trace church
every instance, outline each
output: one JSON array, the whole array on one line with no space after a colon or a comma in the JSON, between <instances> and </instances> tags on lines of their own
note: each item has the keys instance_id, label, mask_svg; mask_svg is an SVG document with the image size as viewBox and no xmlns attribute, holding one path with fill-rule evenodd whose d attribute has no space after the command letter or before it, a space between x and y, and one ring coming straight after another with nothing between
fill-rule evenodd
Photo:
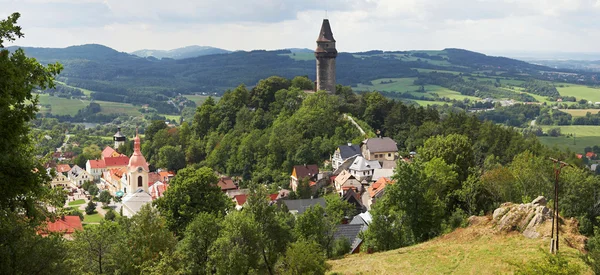
<instances>
[{"instance_id":1,"label":"church","mask_svg":"<svg viewBox=\"0 0 600 275\"><path fill-rule=\"evenodd\" d=\"M151 173L147 162L141 151L141 140L138 133L133 139L134 145L134 151L130 158L117 152L113 148L107 146L103 152L102 159L94 162L105 164L101 172L100 183L101 190L108 190L113 196L122 198L122 207L124 216L130 217L137 213L144 204L149 203L154 199L161 196L163 193L151 195L151 186L159 182L165 191L168 186L165 182L169 179L155 179L160 173ZM123 145L126 141L126 137L120 134L120 129L114 137L115 143L115 147ZM107 161L112 164L111 159L118 158L119 162L117 166L110 167L106 166ZM122 162L126 159L127 163Z\"/></svg>"}]
</instances>

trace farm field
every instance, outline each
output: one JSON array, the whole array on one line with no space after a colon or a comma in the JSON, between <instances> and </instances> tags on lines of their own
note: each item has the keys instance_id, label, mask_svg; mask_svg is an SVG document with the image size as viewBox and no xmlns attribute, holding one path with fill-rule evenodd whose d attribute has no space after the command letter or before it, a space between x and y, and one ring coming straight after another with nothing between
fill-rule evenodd
<instances>
[{"instance_id":1,"label":"farm field","mask_svg":"<svg viewBox=\"0 0 600 275\"><path fill-rule=\"evenodd\" d=\"M56 81L55 82L71 88L81 90L84 95L89 96L91 95L92 91L85 89L73 86L71 86L63 82L59 81L54 80Z\"/></svg>"},{"instance_id":2,"label":"farm field","mask_svg":"<svg viewBox=\"0 0 600 275\"><path fill-rule=\"evenodd\" d=\"M195 102L197 106L199 106L210 96L200 95L184 95L184 97L190 100ZM221 98L219 97L211 96L216 103Z\"/></svg>"},{"instance_id":3,"label":"farm field","mask_svg":"<svg viewBox=\"0 0 600 275\"><path fill-rule=\"evenodd\" d=\"M600 109L560 109L560 111L571 114L574 117L578 117L587 116L585 115L589 112L592 114L598 114L596 113L600 112Z\"/></svg>"},{"instance_id":4,"label":"farm field","mask_svg":"<svg viewBox=\"0 0 600 275\"><path fill-rule=\"evenodd\" d=\"M45 113L49 112L56 115L73 115L77 114L77 111L83 108L88 105L88 102L83 100L77 99L70 99L52 96L48 94L39 94L39 104L44 105L51 105L51 108L49 109L45 107L40 108L40 112Z\"/></svg>"},{"instance_id":5,"label":"farm field","mask_svg":"<svg viewBox=\"0 0 600 275\"><path fill-rule=\"evenodd\" d=\"M446 102L438 101L434 101L418 100L410 100L413 101L421 106L436 105L443 105L448 103Z\"/></svg>"},{"instance_id":6,"label":"farm field","mask_svg":"<svg viewBox=\"0 0 600 275\"><path fill-rule=\"evenodd\" d=\"M101 108L101 113L106 114L125 114L133 116L137 116L142 114L141 113L138 109L140 108L128 103L111 102L105 101L94 101L94 102L99 104Z\"/></svg>"},{"instance_id":7,"label":"farm field","mask_svg":"<svg viewBox=\"0 0 600 275\"><path fill-rule=\"evenodd\" d=\"M583 152L585 147L591 147L595 145L600 145L600 126L576 126L571 125L567 126L541 126L545 133L550 128L560 128L561 130L562 136L558 137L538 137L541 143L550 147L556 146L558 148L565 149L569 149L574 152ZM576 137L566 137L571 134Z\"/></svg>"},{"instance_id":8,"label":"farm field","mask_svg":"<svg viewBox=\"0 0 600 275\"><path fill-rule=\"evenodd\" d=\"M556 87L559 93L563 96L574 96L577 100L584 99L594 102L600 102L600 88L593 88L581 85L570 84L566 83L557 83L554 85L562 85L565 87Z\"/></svg>"},{"instance_id":9,"label":"farm field","mask_svg":"<svg viewBox=\"0 0 600 275\"><path fill-rule=\"evenodd\" d=\"M299 61L304 61L315 60L315 56L314 53L310 52L312 53L294 53L284 54L280 54L278 55L284 56L288 56L293 59Z\"/></svg>"},{"instance_id":10,"label":"farm field","mask_svg":"<svg viewBox=\"0 0 600 275\"><path fill-rule=\"evenodd\" d=\"M372 85L359 84L354 90L382 91L395 92L409 92L410 94L419 96L424 94L416 91L421 87L418 85L414 85L413 83L416 78L387 78L385 79L378 79L371 81ZM427 93L437 93L441 97L447 97L451 99L461 100L465 99L476 100L480 100L479 98L471 96L462 95L458 92L439 86L435 85L425 85L424 87ZM393 81L390 83L381 83L384 82L388 82Z\"/></svg>"}]
</instances>

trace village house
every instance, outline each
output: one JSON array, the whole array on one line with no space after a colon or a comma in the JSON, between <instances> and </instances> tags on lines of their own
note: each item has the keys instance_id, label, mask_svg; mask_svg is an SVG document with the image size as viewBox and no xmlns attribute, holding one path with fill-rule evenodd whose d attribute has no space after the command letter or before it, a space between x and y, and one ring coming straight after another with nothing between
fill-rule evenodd
<instances>
[{"instance_id":1,"label":"village house","mask_svg":"<svg viewBox=\"0 0 600 275\"><path fill-rule=\"evenodd\" d=\"M56 186L63 187L67 187L70 185L70 181L66 174L66 172L61 172L57 171L58 165L57 168L47 168L47 172L49 175L53 175L52 174L53 169L55 174L52 178L51 185L53 187L58 187ZM60 170L65 170L63 169L62 169Z\"/></svg>"},{"instance_id":2,"label":"village house","mask_svg":"<svg viewBox=\"0 0 600 275\"><path fill-rule=\"evenodd\" d=\"M373 174L375 169L381 169L381 166L378 160L367 160L361 156L357 156L348 169L348 170L354 177L360 181L371 178Z\"/></svg>"},{"instance_id":3,"label":"village house","mask_svg":"<svg viewBox=\"0 0 600 275\"><path fill-rule=\"evenodd\" d=\"M93 177L83 169L77 165L74 165L68 173L68 178L71 183L72 186L77 187L81 187L83 183L94 180L93 179Z\"/></svg>"},{"instance_id":4,"label":"village house","mask_svg":"<svg viewBox=\"0 0 600 275\"><path fill-rule=\"evenodd\" d=\"M286 206L289 212L295 215L300 215L304 213L307 209L313 206L319 205L324 208L326 207L326 202L324 198L320 197L319 198L303 199L290 200L286 199L279 200L277 204L282 204Z\"/></svg>"},{"instance_id":5,"label":"village house","mask_svg":"<svg viewBox=\"0 0 600 275\"><path fill-rule=\"evenodd\" d=\"M379 137L375 138L370 138L364 141L361 146L361 151L364 158L368 160L389 161L395 161L398 156L398 149L397 145L395 141L388 137Z\"/></svg>"},{"instance_id":6,"label":"village house","mask_svg":"<svg viewBox=\"0 0 600 275\"><path fill-rule=\"evenodd\" d=\"M388 185L393 184L393 181L385 177L381 177L381 178L371 185L367 190L369 196L369 200L366 206L370 211L372 205L373 204L380 198L385 194L385 187Z\"/></svg>"},{"instance_id":7,"label":"village house","mask_svg":"<svg viewBox=\"0 0 600 275\"><path fill-rule=\"evenodd\" d=\"M228 192L226 191L233 190L238 189L238 188L230 177L221 177L219 180L219 182L217 184L221 189L224 192Z\"/></svg>"},{"instance_id":8,"label":"village house","mask_svg":"<svg viewBox=\"0 0 600 275\"><path fill-rule=\"evenodd\" d=\"M63 216L52 222L48 221L48 222L44 224L38 232L38 234L45 237L52 233L58 233L62 234L65 239L69 240L73 240L72 234L78 231L82 231L83 229L81 220L79 216Z\"/></svg>"},{"instance_id":9,"label":"village house","mask_svg":"<svg viewBox=\"0 0 600 275\"><path fill-rule=\"evenodd\" d=\"M361 224L354 224L350 223L348 224L341 224L337 225L337 229L334 234L334 240L345 239L350 243L351 248L349 253L351 254L360 253L360 249L362 245L363 241L360 237L360 233L366 230L368 226Z\"/></svg>"},{"instance_id":10,"label":"village house","mask_svg":"<svg viewBox=\"0 0 600 275\"><path fill-rule=\"evenodd\" d=\"M337 169L348 159L356 156L361 155L361 150L359 145L353 145L350 143L346 144L348 145L342 145L337 148L332 157L331 162L333 170Z\"/></svg>"},{"instance_id":11,"label":"village house","mask_svg":"<svg viewBox=\"0 0 600 275\"><path fill-rule=\"evenodd\" d=\"M362 193L362 186L361 182L352 175L348 170L345 170L335 177L334 182L334 186L336 190L340 197L344 196L349 189L353 189L355 193Z\"/></svg>"},{"instance_id":12,"label":"village house","mask_svg":"<svg viewBox=\"0 0 600 275\"><path fill-rule=\"evenodd\" d=\"M322 180L322 175L319 174L319 169L317 165L297 165L293 167L290 183L290 188L296 193L299 182L303 180L308 179L310 183L309 184L311 187L316 185L317 181Z\"/></svg>"}]
</instances>

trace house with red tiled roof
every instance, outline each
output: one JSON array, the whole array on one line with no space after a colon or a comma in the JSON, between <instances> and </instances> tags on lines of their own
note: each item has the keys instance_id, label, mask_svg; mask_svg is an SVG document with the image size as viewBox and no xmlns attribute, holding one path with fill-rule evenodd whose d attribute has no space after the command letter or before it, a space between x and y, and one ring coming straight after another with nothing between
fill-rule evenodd
<instances>
[{"instance_id":1,"label":"house with red tiled roof","mask_svg":"<svg viewBox=\"0 0 600 275\"><path fill-rule=\"evenodd\" d=\"M46 236L52 233L59 233L64 235L62 236L66 239L72 240L72 234L78 231L82 231L83 227L79 216L63 216L53 222L50 221L40 227L42 228L37 233L42 236Z\"/></svg>"},{"instance_id":2,"label":"house with red tiled roof","mask_svg":"<svg viewBox=\"0 0 600 275\"><path fill-rule=\"evenodd\" d=\"M228 192L226 191L233 190L238 189L238 188L230 177L221 177L219 180L219 182L217 184L221 189L224 192Z\"/></svg>"},{"instance_id":3,"label":"house with red tiled roof","mask_svg":"<svg viewBox=\"0 0 600 275\"><path fill-rule=\"evenodd\" d=\"M587 158L590 159L597 157L595 156L597 155L593 152L587 152L586 155Z\"/></svg>"},{"instance_id":4,"label":"house with red tiled roof","mask_svg":"<svg viewBox=\"0 0 600 275\"><path fill-rule=\"evenodd\" d=\"M164 192L169 188L169 184L161 181L157 181L153 183L151 182L149 186L149 192L153 200L164 196Z\"/></svg>"},{"instance_id":5,"label":"house with red tiled roof","mask_svg":"<svg viewBox=\"0 0 600 275\"><path fill-rule=\"evenodd\" d=\"M244 204L246 203L248 196L247 194L241 194L233 197L233 200L236 204L235 208L238 210L240 210L242 209Z\"/></svg>"},{"instance_id":6,"label":"house with red tiled roof","mask_svg":"<svg viewBox=\"0 0 600 275\"><path fill-rule=\"evenodd\" d=\"M101 159L97 160L88 160L86 163L86 171L91 175L92 175L95 181L98 181L104 172L113 169L117 168L118 169L127 167L129 163L129 158L125 155L119 153L109 146L107 146L103 151L101 155Z\"/></svg>"},{"instance_id":7,"label":"house with red tiled roof","mask_svg":"<svg viewBox=\"0 0 600 275\"><path fill-rule=\"evenodd\" d=\"M71 169L70 165L68 164L58 164L55 169L56 169L56 172L61 173L65 173L70 171Z\"/></svg>"},{"instance_id":8,"label":"house with red tiled roof","mask_svg":"<svg viewBox=\"0 0 600 275\"><path fill-rule=\"evenodd\" d=\"M368 202L367 209L370 209L372 204L376 202L377 199L382 197L385 192L385 188L386 186L394 183L391 179L384 177L382 177L374 183L367 189L369 196L370 200Z\"/></svg>"},{"instance_id":9,"label":"house with red tiled roof","mask_svg":"<svg viewBox=\"0 0 600 275\"><path fill-rule=\"evenodd\" d=\"M294 166L292 171L290 183L290 188L296 193L299 182L303 180L308 178L309 182L313 182L312 186L316 185L316 182L320 180L322 176L319 172L318 166L313 164L314 165L298 165Z\"/></svg>"}]
</instances>

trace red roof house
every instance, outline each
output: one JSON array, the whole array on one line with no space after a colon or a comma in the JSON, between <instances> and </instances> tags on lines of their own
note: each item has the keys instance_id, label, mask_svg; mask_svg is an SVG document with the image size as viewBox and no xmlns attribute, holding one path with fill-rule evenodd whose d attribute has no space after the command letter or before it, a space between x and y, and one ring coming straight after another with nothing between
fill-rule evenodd
<instances>
[{"instance_id":1,"label":"red roof house","mask_svg":"<svg viewBox=\"0 0 600 275\"><path fill-rule=\"evenodd\" d=\"M64 173L69 171L71 170L71 166L70 168L69 164L58 164L56 167L56 171L60 173Z\"/></svg>"},{"instance_id":2,"label":"red roof house","mask_svg":"<svg viewBox=\"0 0 600 275\"><path fill-rule=\"evenodd\" d=\"M48 222L45 227L39 230L38 233L43 236L47 236L51 233L62 233L65 238L70 239L73 237L69 236L75 232L75 231L79 231L84 230L79 216L64 216L53 222Z\"/></svg>"},{"instance_id":3,"label":"red roof house","mask_svg":"<svg viewBox=\"0 0 600 275\"><path fill-rule=\"evenodd\" d=\"M221 190L225 192L229 190L233 190L237 189L237 187L234 183L232 179L229 177L221 177L218 183L217 184L221 189Z\"/></svg>"}]
</instances>

